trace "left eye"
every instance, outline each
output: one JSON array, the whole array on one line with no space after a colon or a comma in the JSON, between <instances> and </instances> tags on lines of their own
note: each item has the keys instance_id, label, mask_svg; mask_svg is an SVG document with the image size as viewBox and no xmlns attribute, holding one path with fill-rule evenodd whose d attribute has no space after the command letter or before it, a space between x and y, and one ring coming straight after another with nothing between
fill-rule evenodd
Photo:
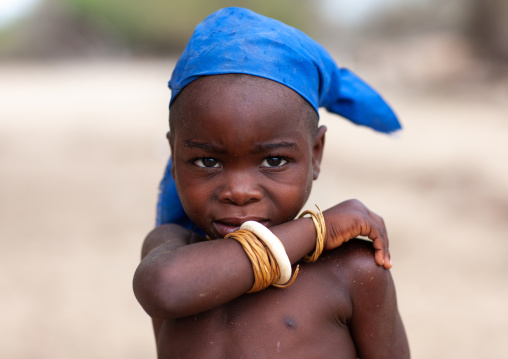
<instances>
[{"instance_id":1,"label":"left eye","mask_svg":"<svg viewBox=\"0 0 508 359\"><path fill-rule=\"evenodd\" d=\"M207 168L214 168L219 167L219 165L218 161L212 158L202 158L194 161L194 164L198 166L198 167Z\"/></svg>"},{"instance_id":2,"label":"left eye","mask_svg":"<svg viewBox=\"0 0 508 359\"><path fill-rule=\"evenodd\" d=\"M282 166L288 162L287 160L286 160L281 157L267 157L263 162L261 166L266 167L278 167Z\"/></svg>"}]
</instances>

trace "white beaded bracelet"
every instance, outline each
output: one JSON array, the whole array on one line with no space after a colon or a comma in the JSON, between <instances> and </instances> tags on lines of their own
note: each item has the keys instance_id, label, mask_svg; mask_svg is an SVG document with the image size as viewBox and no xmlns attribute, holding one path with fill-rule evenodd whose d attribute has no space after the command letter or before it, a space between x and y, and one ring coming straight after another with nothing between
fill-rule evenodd
<instances>
[{"instance_id":1,"label":"white beaded bracelet","mask_svg":"<svg viewBox=\"0 0 508 359\"><path fill-rule=\"evenodd\" d=\"M269 248L278 264L280 271L280 278L274 283L279 284L286 284L290 279L292 270L290 261L283 245L277 237L266 227L260 223L255 221L245 221L240 227L240 229L251 231L253 233Z\"/></svg>"}]
</instances>

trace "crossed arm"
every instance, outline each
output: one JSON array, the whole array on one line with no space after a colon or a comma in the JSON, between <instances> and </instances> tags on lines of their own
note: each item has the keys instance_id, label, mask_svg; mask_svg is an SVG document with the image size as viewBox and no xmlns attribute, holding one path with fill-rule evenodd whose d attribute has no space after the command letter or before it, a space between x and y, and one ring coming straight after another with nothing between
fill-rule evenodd
<instances>
[{"instance_id":1,"label":"crossed arm","mask_svg":"<svg viewBox=\"0 0 508 359\"><path fill-rule=\"evenodd\" d=\"M187 316L208 310L226 303L248 291L252 285L254 279L251 264L239 243L230 239L220 239L212 241L205 241L196 234L176 225L168 224L156 228L147 237L143 246L143 258L134 276L134 290L138 300L145 310L152 318L167 319ZM384 224L381 218L370 211L362 204L355 200L344 202L325 211L324 214L327 230L325 241L325 250L330 250L359 235L366 236L373 240L376 262L386 268L391 267L388 249L388 241ZM301 218L269 228L283 243L291 263L295 263L314 249L316 237L315 228L310 218Z\"/></svg>"}]
</instances>

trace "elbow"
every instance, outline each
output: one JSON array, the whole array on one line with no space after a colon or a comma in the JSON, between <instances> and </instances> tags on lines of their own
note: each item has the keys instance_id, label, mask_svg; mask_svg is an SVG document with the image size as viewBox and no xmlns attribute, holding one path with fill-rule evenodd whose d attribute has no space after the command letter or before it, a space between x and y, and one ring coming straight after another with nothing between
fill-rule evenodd
<instances>
[{"instance_id":1,"label":"elbow","mask_svg":"<svg viewBox=\"0 0 508 359\"><path fill-rule=\"evenodd\" d=\"M182 316L182 301L177 294L179 291L177 291L179 279L167 268L155 268L142 262L136 270L133 280L133 288L135 296L138 301L147 314L154 319L173 319Z\"/></svg>"}]
</instances>

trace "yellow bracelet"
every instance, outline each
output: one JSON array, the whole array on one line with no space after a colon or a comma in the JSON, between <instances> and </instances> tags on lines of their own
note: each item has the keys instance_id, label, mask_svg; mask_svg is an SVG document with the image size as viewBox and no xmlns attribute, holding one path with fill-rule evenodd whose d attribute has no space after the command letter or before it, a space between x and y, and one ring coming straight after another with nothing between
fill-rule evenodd
<instances>
[{"instance_id":1,"label":"yellow bracelet","mask_svg":"<svg viewBox=\"0 0 508 359\"><path fill-rule=\"evenodd\" d=\"M317 215L315 212L308 210L303 212L298 218L302 218L304 216L308 214L310 215L312 219L317 232L316 247L314 252L303 257L303 261L308 263L315 262L319 257L322 253L324 249L324 241L326 233L326 228L323 214L319 207L316 205L318 211Z\"/></svg>"},{"instance_id":2,"label":"yellow bracelet","mask_svg":"<svg viewBox=\"0 0 508 359\"><path fill-rule=\"evenodd\" d=\"M280 269L280 276L275 283L278 284L283 284L289 281L291 277L291 264L283 245L277 237L266 227L260 223L255 221L245 221L239 228L243 230L247 230L251 232L270 249L270 251L275 259L277 264Z\"/></svg>"},{"instance_id":3,"label":"yellow bracelet","mask_svg":"<svg viewBox=\"0 0 508 359\"><path fill-rule=\"evenodd\" d=\"M280 288L286 288L293 284L299 271L299 266L297 266L293 275L287 284L275 284L280 278L280 268L275 257L268 246L262 241L251 231L243 229L240 229L225 236L225 238L230 238L235 240L241 244L252 265L254 277L254 282L252 288L246 293L251 293L260 291L271 285Z\"/></svg>"}]
</instances>

